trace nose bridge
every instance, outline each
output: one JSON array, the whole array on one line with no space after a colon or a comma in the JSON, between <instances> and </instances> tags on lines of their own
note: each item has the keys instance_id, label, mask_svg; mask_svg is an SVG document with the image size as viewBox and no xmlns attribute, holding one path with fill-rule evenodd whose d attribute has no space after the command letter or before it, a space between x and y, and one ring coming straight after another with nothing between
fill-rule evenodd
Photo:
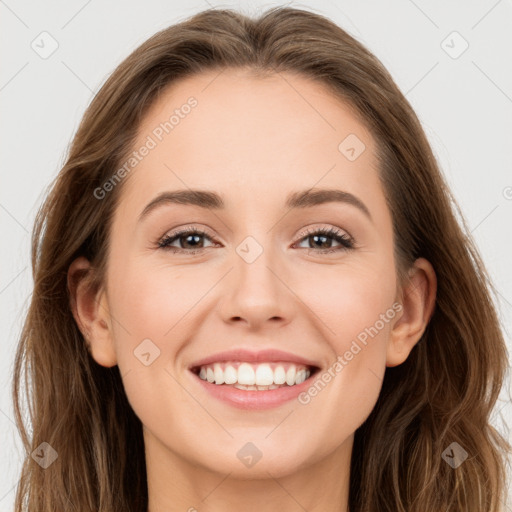
<instances>
[{"instance_id":1,"label":"nose bridge","mask_svg":"<svg viewBox=\"0 0 512 512\"><path fill-rule=\"evenodd\" d=\"M276 317L282 319L287 316L285 311L286 299L286 287L279 277L281 265L279 258L279 251L271 245L272 232L264 236L259 235L260 242L255 236L247 236L236 248L233 257L233 271L230 278L228 287L225 291L223 313L225 320L235 319L243 319L248 323L254 325Z\"/></svg>"},{"instance_id":2,"label":"nose bridge","mask_svg":"<svg viewBox=\"0 0 512 512\"><path fill-rule=\"evenodd\" d=\"M236 248L235 267L235 271L238 282L237 288L240 290L246 289L253 298L251 299L256 303L258 299L267 301L272 297L276 297L279 288L276 275L271 269L279 266L277 259L277 252L271 244L271 233L262 240L261 234L258 241L254 236L247 236Z\"/></svg>"}]
</instances>

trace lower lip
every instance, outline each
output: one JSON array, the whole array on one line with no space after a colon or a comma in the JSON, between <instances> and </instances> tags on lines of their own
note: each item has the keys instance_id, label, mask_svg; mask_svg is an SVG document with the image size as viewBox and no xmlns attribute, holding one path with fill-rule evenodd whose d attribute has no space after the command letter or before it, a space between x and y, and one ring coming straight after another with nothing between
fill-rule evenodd
<instances>
[{"instance_id":1,"label":"lower lip","mask_svg":"<svg viewBox=\"0 0 512 512\"><path fill-rule=\"evenodd\" d=\"M241 409L258 410L274 408L294 399L311 385L314 374L300 384L289 386L287 385L276 389L259 391L255 390L242 390L231 386L214 384L199 378L195 373L191 372L195 380L199 381L206 391L216 398L230 405Z\"/></svg>"}]
</instances>

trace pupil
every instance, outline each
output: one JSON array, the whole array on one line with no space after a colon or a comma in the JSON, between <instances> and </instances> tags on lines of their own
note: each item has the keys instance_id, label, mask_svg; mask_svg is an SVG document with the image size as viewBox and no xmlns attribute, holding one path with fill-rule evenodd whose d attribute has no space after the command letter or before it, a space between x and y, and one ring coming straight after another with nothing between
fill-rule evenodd
<instances>
[{"instance_id":1,"label":"pupil","mask_svg":"<svg viewBox=\"0 0 512 512\"><path fill-rule=\"evenodd\" d=\"M188 235L185 237L186 243L190 245L188 241L188 240L192 238L196 239L201 237L201 235ZM197 245L194 245L192 244L193 247L197 247Z\"/></svg>"},{"instance_id":2,"label":"pupil","mask_svg":"<svg viewBox=\"0 0 512 512\"><path fill-rule=\"evenodd\" d=\"M327 237L324 235L313 235L313 237L315 240L316 242L318 239L322 239L324 243L325 241L328 237ZM330 247L330 244L328 244L328 247Z\"/></svg>"}]
</instances>

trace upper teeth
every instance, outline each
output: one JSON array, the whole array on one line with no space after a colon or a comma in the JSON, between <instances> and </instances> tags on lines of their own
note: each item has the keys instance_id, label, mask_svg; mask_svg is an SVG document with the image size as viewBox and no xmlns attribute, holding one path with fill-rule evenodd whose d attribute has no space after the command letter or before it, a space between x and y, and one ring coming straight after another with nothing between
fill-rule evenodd
<instances>
[{"instance_id":1,"label":"upper teeth","mask_svg":"<svg viewBox=\"0 0 512 512\"><path fill-rule=\"evenodd\" d=\"M307 367L290 363L270 364L272 363L250 364L246 362L232 362L228 363L217 363L206 365L200 367L199 376L202 379L214 384L236 384L252 386L252 385L261 386L284 385L286 384L290 386L302 383L311 373Z\"/></svg>"}]
</instances>

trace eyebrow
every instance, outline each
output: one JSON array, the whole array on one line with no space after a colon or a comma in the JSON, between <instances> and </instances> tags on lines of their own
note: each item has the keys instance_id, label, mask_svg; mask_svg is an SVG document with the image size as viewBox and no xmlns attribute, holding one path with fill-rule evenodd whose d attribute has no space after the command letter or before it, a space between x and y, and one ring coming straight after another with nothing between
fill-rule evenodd
<instances>
[{"instance_id":1,"label":"eyebrow","mask_svg":"<svg viewBox=\"0 0 512 512\"><path fill-rule=\"evenodd\" d=\"M178 204L195 206L207 209L220 210L225 209L225 203L222 197L214 191L191 189L185 189L183 190L169 191L163 192L149 202L139 216L139 222L143 220L149 213L159 207L169 204ZM372 218L368 208L357 196L345 191L334 189L308 189L303 191L293 192L286 198L285 207L289 209L300 209L312 207L332 202L338 202L348 204L354 206L362 212L372 221Z\"/></svg>"}]
</instances>

